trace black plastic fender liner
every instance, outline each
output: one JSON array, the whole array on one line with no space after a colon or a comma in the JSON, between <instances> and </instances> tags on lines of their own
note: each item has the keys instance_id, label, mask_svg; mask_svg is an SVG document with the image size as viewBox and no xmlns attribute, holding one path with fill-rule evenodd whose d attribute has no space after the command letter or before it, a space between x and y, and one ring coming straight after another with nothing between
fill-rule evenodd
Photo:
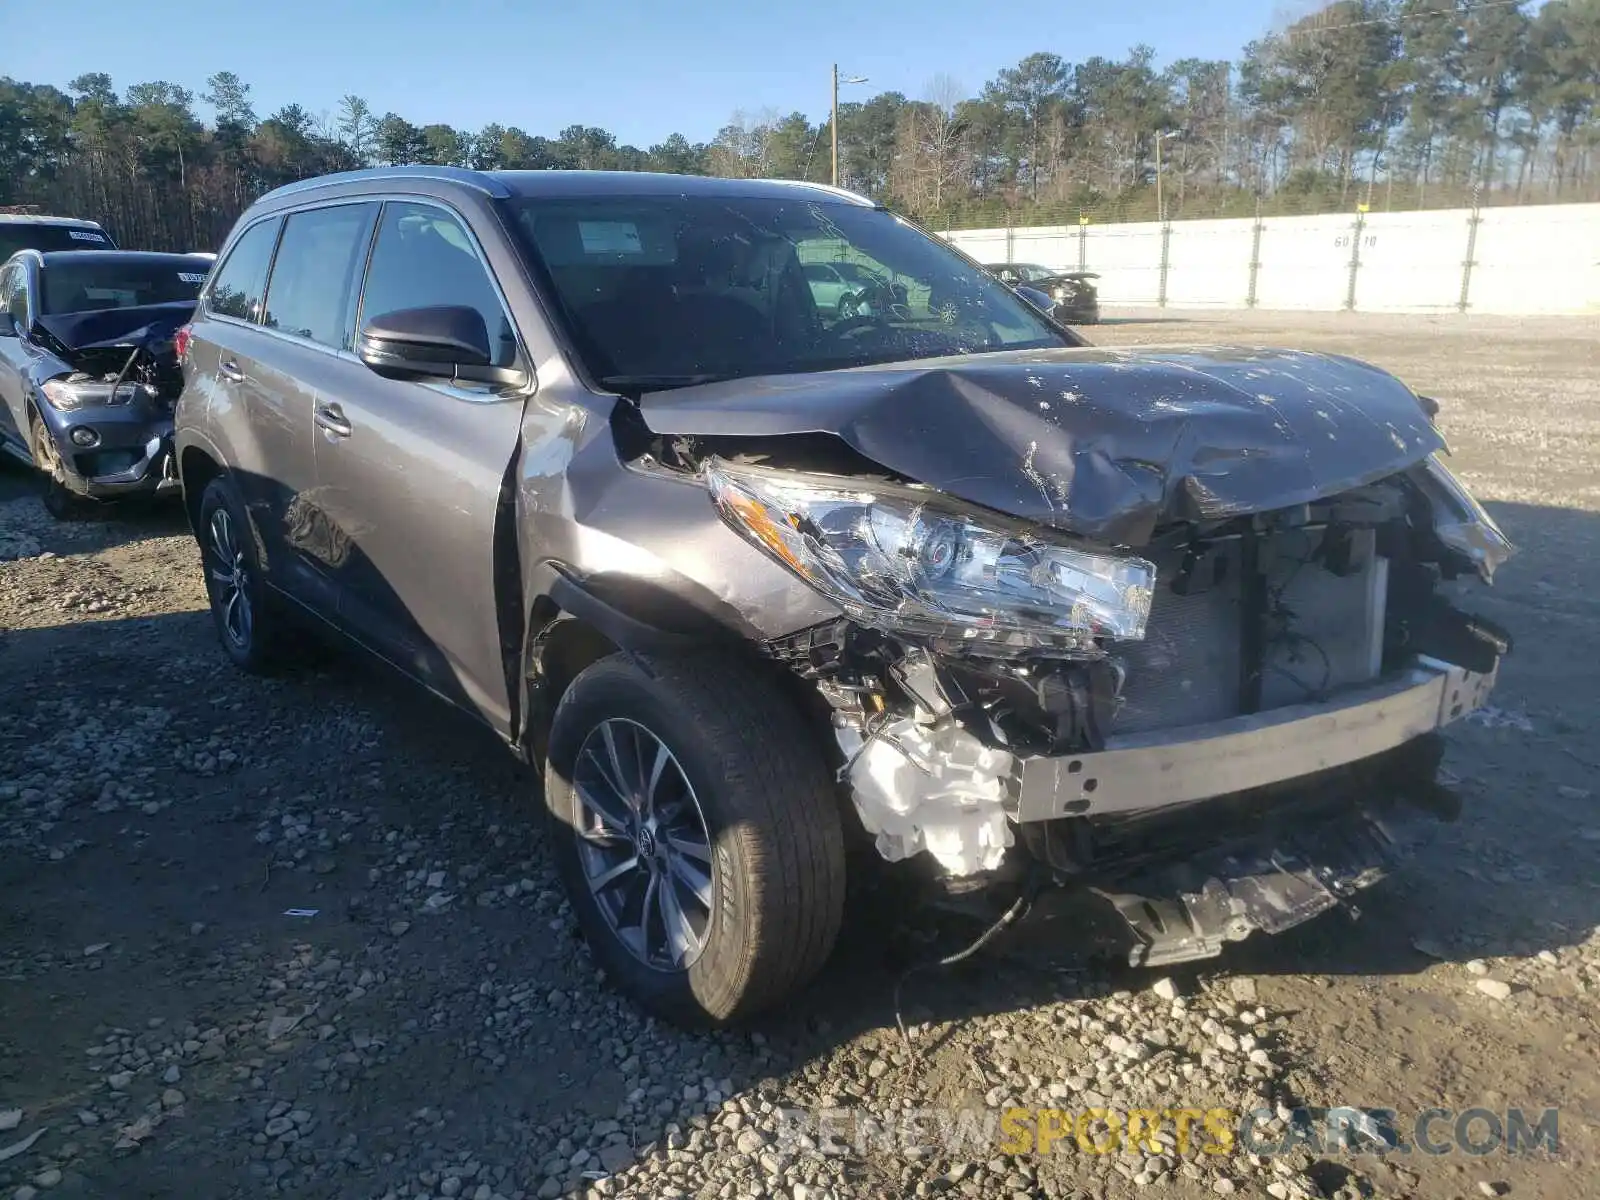
<instances>
[{"instance_id":1,"label":"black plastic fender liner","mask_svg":"<svg viewBox=\"0 0 1600 1200\"><path fill-rule=\"evenodd\" d=\"M522 594L529 599L522 623L518 691L521 732L513 744L528 762L542 756L545 728L561 690L570 679L550 680L545 659L553 644L574 632L562 626L583 626L580 655L586 662L619 650L633 654L691 653L730 643L756 646L760 640L726 619L722 620L659 584L623 574L604 574L582 577L564 562L547 558L531 565L522 583ZM573 648L566 644L563 655Z\"/></svg>"},{"instance_id":2,"label":"black plastic fender liner","mask_svg":"<svg viewBox=\"0 0 1600 1200\"><path fill-rule=\"evenodd\" d=\"M731 611L721 619L664 587L629 576L616 575L579 578L561 564L546 561L535 572L540 591L529 612L520 689L523 732L514 745L529 763L542 757L547 726L559 696L577 669L619 650L645 663L650 655L694 656L713 651L743 653L753 661L761 660L761 638L739 624ZM548 657L553 650L560 660L552 677Z\"/></svg>"},{"instance_id":3,"label":"black plastic fender liner","mask_svg":"<svg viewBox=\"0 0 1600 1200\"><path fill-rule=\"evenodd\" d=\"M568 575L558 572L550 587L549 598L563 611L586 622L620 648L631 651L683 651L705 646L729 636L726 629L707 618L703 627L666 627L608 601Z\"/></svg>"}]
</instances>

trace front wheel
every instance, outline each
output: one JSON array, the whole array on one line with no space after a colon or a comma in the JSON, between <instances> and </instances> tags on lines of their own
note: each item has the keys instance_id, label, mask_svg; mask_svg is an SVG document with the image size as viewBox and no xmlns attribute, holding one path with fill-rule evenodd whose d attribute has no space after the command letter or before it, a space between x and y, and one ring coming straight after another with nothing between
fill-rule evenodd
<instances>
[{"instance_id":1,"label":"front wheel","mask_svg":"<svg viewBox=\"0 0 1600 1200\"><path fill-rule=\"evenodd\" d=\"M553 819L556 862L580 925L598 961L622 990L647 1010L677 1024L703 1027L736 1021L780 1001L811 978L830 954L841 922L845 887L844 840L833 785L806 720L769 680L733 658L637 658L618 653L582 671L561 699L553 719L545 778L546 803Z\"/></svg>"},{"instance_id":2,"label":"front wheel","mask_svg":"<svg viewBox=\"0 0 1600 1200\"><path fill-rule=\"evenodd\" d=\"M83 520L95 515L100 506L97 502L73 491L66 483L66 470L52 436L38 415L33 413L30 422L30 434L32 455L36 467L46 478L46 489L43 500L47 512L58 521Z\"/></svg>"}]
</instances>

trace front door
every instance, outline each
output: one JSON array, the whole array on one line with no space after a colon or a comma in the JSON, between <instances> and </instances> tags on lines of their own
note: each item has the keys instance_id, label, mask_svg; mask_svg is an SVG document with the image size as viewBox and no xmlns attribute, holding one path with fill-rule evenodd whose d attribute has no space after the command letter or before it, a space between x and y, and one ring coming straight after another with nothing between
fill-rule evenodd
<instances>
[{"instance_id":1,"label":"front door","mask_svg":"<svg viewBox=\"0 0 1600 1200\"><path fill-rule=\"evenodd\" d=\"M0 271L0 442L8 442L20 452L28 450L25 406L26 370L31 358L21 335L27 329L28 313L25 270L20 264L13 264Z\"/></svg>"},{"instance_id":2,"label":"front door","mask_svg":"<svg viewBox=\"0 0 1600 1200\"><path fill-rule=\"evenodd\" d=\"M495 552L500 523L515 520L502 495L520 435L524 396L484 387L386 379L351 362L352 384L317 399L316 461L318 502L349 552L338 571L340 624L435 691L509 733L510 707L496 608ZM402 309L440 305L470 305L482 312L501 366L517 362L520 352L513 325L475 239L455 213L429 202L391 201L383 207L361 302L361 320Z\"/></svg>"}]
</instances>

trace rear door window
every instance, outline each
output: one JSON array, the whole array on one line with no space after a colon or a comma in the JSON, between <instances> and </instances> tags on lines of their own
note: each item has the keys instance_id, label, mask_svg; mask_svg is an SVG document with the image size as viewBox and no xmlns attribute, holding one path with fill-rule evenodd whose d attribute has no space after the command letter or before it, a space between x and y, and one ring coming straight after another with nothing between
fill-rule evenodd
<instances>
[{"instance_id":1,"label":"rear door window","mask_svg":"<svg viewBox=\"0 0 1600 1200\"><path fill-rule=\"evenodd\" d=\"M471 235L458 219L444 210L430 205L405 202L386 203L372 254L361 307L362 321L412 307L461 306L474 308L483 315L494 365L507 368L516 362L518 345L515 331L488 270L477 254Z\"/></svg>"},{"instance_id":2,"label":"rear door window","mask_svg":"<svg viewBox=\"0 0 1600 1200\"><path fill-rule=\"evenodd\" d=\"M247 321L256 321L259 317L267 275L281 222L277 217L254 224L241 235L218 267L208 295L207 307L210 312Z\"/></svg>"},{"instance_id":3,"label":"rear door window","mask_svg":"<svg viewBox=\"0 0 1600 1200\"><path fill-rule=\"evenodd\" d=\"M307 210L288 216L270 277L262 324L337 349L348 349L353 343L355 286L359 262L365 257L377 204L356 203Z\"/></svg>"}]
</instances>

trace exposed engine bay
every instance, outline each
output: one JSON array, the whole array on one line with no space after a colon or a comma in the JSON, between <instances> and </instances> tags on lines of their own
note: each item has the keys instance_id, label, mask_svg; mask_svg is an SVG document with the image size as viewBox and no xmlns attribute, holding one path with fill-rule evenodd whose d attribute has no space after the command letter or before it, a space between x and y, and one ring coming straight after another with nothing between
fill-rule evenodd
<instances>
[{"instance_id":1,"label":"exposed engine bay","mask_svg":"<svg viewBox=\"0 0 1600 1200\"><path fill-rule=\"evenodd\" d=\"M55 393L51 399L59 408L143 401L169 413L182 391L183 379L174 341L176 331L192 314L192 305L156 305L144 307L105 310L37 318L46 347L71 371L54 377Z\"/></svg>"},{"instance_id":2,"label":"exposed engine bay","mask_svg":"<svg viewBox=\"0 0 1600 1200\"><path fill-rule=\"evenodd\" d=\"M1510 635L1455 605L1456 581L1488 583L1512 547L1445 466L1427 408L1389 376L1343 360L1298 356L1108 355L1086 373L1069 353L1003 370L928 372L904 420L916 433L897 444L875 405L886 391L919 386L886 370L852 371L821 406L784 416L777 383L719 423L697 388L646 397L618 434L635 452L704 480L727 524L841 608L841 618L770 640L764 650L826 699L853 808L885 860L933 859L946 887L963 890L1033 874L1102 887L1137 935L1136 961L1173 961L1217 953L1224 940L1296 924L1378 878L1405 849L1400 807L1448 816L1454 801L1436 784L1441 728L1485 702ZM1125 889L1151 866L1195 865L1215 851L1223 864L1177 885L1172 900ZM1013 457L1003 468L972 473L975 440L999 438ZM1309 840L1341 855L1296 861L1280 847ZM909 475L906 463L944 463L945 474ZM1037 397L1071 396L1064 419Z\"/></svg>"},{"instance_id":3,"label":"exposed engine bay","mask_svg":"<svg viewBox=\"0 0 1600 1200\"><path fill-rule=\"evenodd\" d=\"M1493 624L1460 611L1435 591L1438 584L1472 570L1467 557L1441 541L1423 485L1409 473L1321 504L1230 521L1214 529L1167 530L1153 559L1156 579L1143 638L1048 652L996 655L990 647L944 638L913 645L846 620L775 642L771 653L816 683L830 703L856 804L885 857L894 860L925 849L949 872L960 875L998 869L1019 827L1027 847L1057 869L1075 873L1105 862L1071 826L1080 818L1101 831L1207 795L1182 796L1164 803L1151 779L1118 791L1114 777L1095 769L1095 755L1124 746L1155 754L1157 733L1176 738L1236 719L1327 704L1387 680L1402 679L1420 660L1451 664L1464 678L1491 679L1511 639ZM1069 790L1038 783L1031 760L1053 761L1077 755L1067 772L1084 780ZM1240 791L1222 771L1214 795ZM1025 801L1047 786L1055 807ZM1320 763L1309 758L1296 775L1311 774Z\"/></svg>"}]
</instances>

